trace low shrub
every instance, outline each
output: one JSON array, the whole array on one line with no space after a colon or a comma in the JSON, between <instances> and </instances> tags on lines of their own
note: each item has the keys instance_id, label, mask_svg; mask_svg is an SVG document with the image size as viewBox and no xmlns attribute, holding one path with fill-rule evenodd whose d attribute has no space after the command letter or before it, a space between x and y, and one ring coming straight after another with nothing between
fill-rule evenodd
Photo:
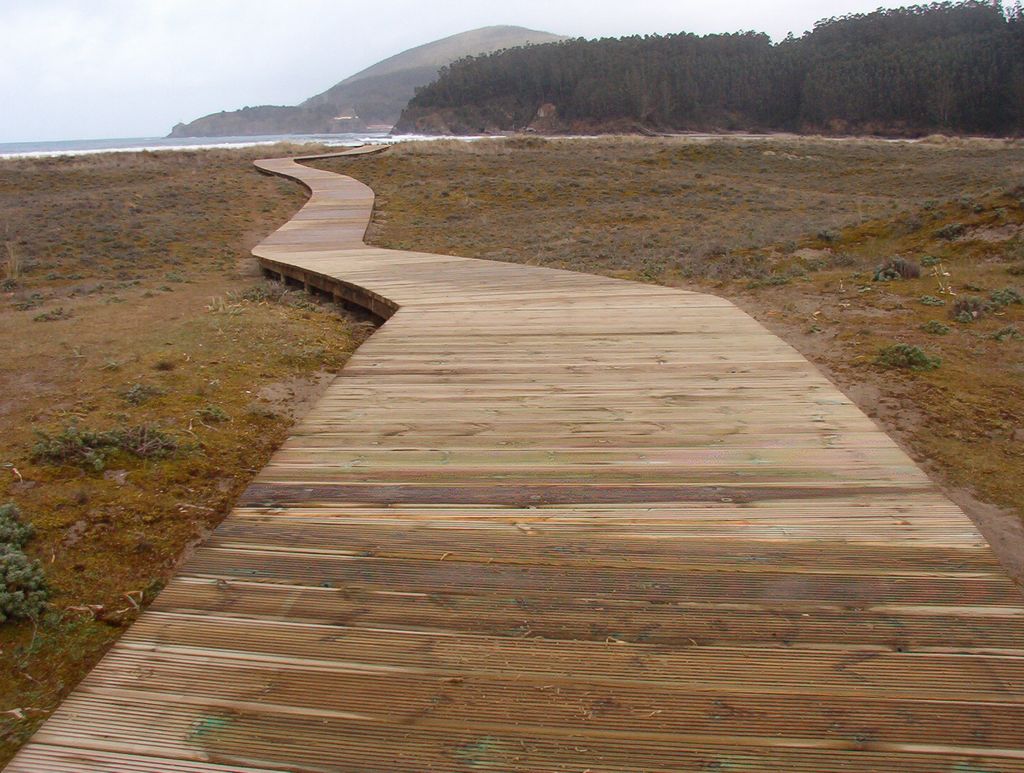
<instances>
[{"instance_id":1,"label":"low shrub","mask_svg":"<svg viewBox=\"0 0 1024 773\"><path fill-rule=\"evenodd\" d=\"M13 502L0 505L0 624L9 620L35 617L43 610L47 596L44 575L39 563L28 558L22 549L33 535L32 525L21 523L19 510Z\"/></svg>"},{"instance_id":2,"label":"low shrub","mask_svg":"<svg viewBox=\"0 0 1024 773\"><path fill-rule=\"evenodd\" d=\"M922 325L921 329L925 332L934 335L945 335L949 333L951 329L950 327L936 320L932 320Z\"/></svg>"},{"instance_id":3,"label":"low shrub","mask_svg":"<svg viewBox=\"0 0 1024 773\"><path fill-rule=\"evenodd\" d=\"M112 434L79 429L77 425L73 424L54 436L40 431L32 451L33 460L55 464L69 464L99 471L105 467L106 459L114 445Z\"/></svg>"},{"instance_id":4,"label":"low shrub","mask_svg":"<svg viewBox=\"0 0 1024 773\"><path fill-rule=\"evenodd\" d=\"M242 292L240 298L247 301L254 302L279 302L291 292L283 282L269 281L265 281Z\"/></svg>"},{"instance_id":5,"label":"low shrub","mask_svg":"<svg viewBox=\"0 0 1024 773\"><path fill-rule=\"evenodd\" d=\"M920 301L923 305L932 306L941 306L945 305L945 301L942 299L935 296L929 295L921 296Z\"/></svg>"},{"instance_id":6,"label":"low shrub","mask_svg":"<svg viewBox=\"0 0 1024 773\"><path fill-rule=\"evenodd\" d=\"M55 321L68 319L72 317L72 313L61 307L50 311L39 314L32 318L35 322Z\"/></svg>"},{"instance_id":7,"label":"low shrub","mask_svg":"<svg viewBox=\"0 0 1024 773\"><path fill-rule=\"evenodd\" d=\"M873 277L874 281L889 281L901 279L913 279L921 277L921 269L919 265L913 262L900 258L895 258L889 260L877 269Z\"/></svg>"},{"instance_id":8,"label":"low shrub","mask_svg":"<svg viewBox=\"0 0 1024 773\"><path fill-rule=\"evenodd\" d=\"M73 424L56 434L37 432L38 439L32 450L33 459L40 462L78 466L98 472L104 469L109 458L120 451L139 458L150 459L166 458L179 450L179 442L171 435L152 425L142 425L105 431L84 430Z\"/></svg>"},{"instance_id":9,"label":"low shrub","mask_svg":"<svg viewBox=\"0 0 1024 773\"><path fill-rule=\"evenodd\" d=\"M1016 327L1012 326L1007 326L992 334L993 339L999 342L1003 342L1009 340L1022 340L1024 337Z\"/></svg>"},{"instance_id":10,"label":"low shrub","mask_svg":"<svg viewBox=\"0 0 1024 773\"><path fill-rule=\"evenodd\" d=\"M32 560L16 546L8 544L0 544L0 623L12 620L36 617L45 607L47 592L44 575L39 562Z\"/></svg>"},{"instance_id":11,"label":"low shrub","mask_svg":"<svg viewBox=\"0 0 1024 773\"><path fill-rule=\"evenodd\" d=\"M7 503L0 506L0 544L11 545L20 548L24 546L33 535L34 530L30 524L21 523L20 512L14 503Z\"/></svg>"},{"instance_id":12,"label":"low shrub","mask_svg":"<svg viewBox=\"0 0 1024 773\"><path fill-rule=\"evenodd\" d=\"M32 293L30 296L14 304L14 308L19 311L27 311L41 306L46 301L43 295L39 293Z\"/></svg>"},{"instance_id":13,"label":"low shrub","mask_svg":"<svg viewBox=\"0 0 1024 773\"><path fill-rule=\"evenodd\" d=\"M951 223L939 229L934 235L938 238L948 240L953 240L965 234L967 230L966 226L961 223Z\"/></svg>"},{"instance_id":14,"label":"low shrub","mask_svg":"<svg viewBox=\"0 0 1024 773\"><path fill-rule=\"evenodd\" d=\"M953 318L958 321L964 323L969 323L985 315L990 309L989 304L982 298L975 296L963 296L954 301L951 311Z\"/></svg>"},{"instance_id":15,"label":"low shrub","mask_svg":"<svg viewBox=\"0 0 1024 773\"><path fill-rule=\"evenodd\" d=\"M998 309L1013 304L1020 304L1024 303L1024 298L1016 289L1007 287L999 290L992 291L989 295L989 299L992 305Z\"/></svg>"},{"instance_id":16,"label":"low shrub","mask_svg":"<svg viewBox=\"0 0 1024 773\"><path fill-rule=\"evenodd\" d=\"M163 395L166 391L157 387L140 383L135 383L123 391L121 395L122 399L129 404L135 406L139 406L147 402L152 398Z\"/></svg>"},{"instance_id":17,"label":"low shrub","mask_svg":"<svg viewBox=\"0 0 1024 773\"><path fill-rule=\"evenodd\" d=\"M941 263L941 259L935 256L924 256L921 260L921 265L924 267L933 267L938 265Z\"/></svg>"},{"instance_id":18,"label":"low shrub","mask_svg":"<svg viewBox=\"0 0 1024 773\"><path fill-rule=\"evenodd\" d=\"M230 417L223 409L218 406L210 404L195 411L196 415L201 421L209 423L218 423L230 421Z\"/></svg>"},{"instance_id":19,"label":"low shrub","mask_svg":"<svg viewBox=\"0 0 1024 773\"><path fill-rule=\"evenodd\" d=\"M783 286L790 283L792 277L784 274L771 274L762 279L755 279L747 283L747 289L755 289L761 287Z\"/></svg>"},{"instance_id":20,"label":"low shrub","mask_svg":"<svg viewBox=\"0 0 1024 773\"><path fill-rule=\"evenodd\" d=\"M116 443L115 449L123 451L141 459L156 459L167 458L179 450L180 445L177 439L159 428L152 425L138 425L125 429L113 430Z\"/></svg>"},{"instance_id":21,"label":"low shrub","mask_svg":"<svg viewBox=\"0 0 1024 773\"><path fill-rule=\"evenodd\" d=\"M888 368L903 369L908 369L916 371L927 371L935 369L941 365L941 359L930 356L917 346L901 343L885 347L879 352L876 358L876 363Z\"/></svg>"}]
</instances>

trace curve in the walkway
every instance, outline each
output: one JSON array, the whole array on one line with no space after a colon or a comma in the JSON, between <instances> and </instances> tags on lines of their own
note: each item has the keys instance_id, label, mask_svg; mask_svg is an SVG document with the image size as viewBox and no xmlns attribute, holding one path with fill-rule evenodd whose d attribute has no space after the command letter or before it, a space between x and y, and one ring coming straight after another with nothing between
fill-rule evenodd
<instances>
[{"instance_id":1,"label":"curve in the walkway","mask_svg":"<svg viewBox=\"0 0 1024 773\"><path fill-rule=\"evenodd\" d=\"M727 301L712 296L549 269L366 246L362 239L372 208L373 192L350 178L280 159L258 162L263 170L297 179L312 191L308 205L255 250L267 271L361 306L388 322L362 347L215 533L10 765L12 773L31 771L677 771L1024 771L1024 601L972 524L885 434L798 353Z\"/></svg>"}]
</instances>

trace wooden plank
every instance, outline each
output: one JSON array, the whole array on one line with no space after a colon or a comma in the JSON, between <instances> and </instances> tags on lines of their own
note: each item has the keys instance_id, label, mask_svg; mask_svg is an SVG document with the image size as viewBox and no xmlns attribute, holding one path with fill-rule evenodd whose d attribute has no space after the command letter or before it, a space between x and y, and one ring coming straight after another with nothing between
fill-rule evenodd
<instances>
[{"instance_id":1,"label":"wooden plank","mask_svg":"<svg viewBox=\"0 0 1024 773\"><path fill-rule=\"evenodd\" d=\"M267 269L365 306L387 322L355 356L218 528L146 612L12 762L9 771L530 771L1024 771L1024 600L969 520L886 435L799 354L725 299L542 268L368 247L361 241L374 204L371 190L352 179L282 159L257 162L261 170L298 179L311 190L310 203L255 250Z\"/></svg>"}]
</instances>

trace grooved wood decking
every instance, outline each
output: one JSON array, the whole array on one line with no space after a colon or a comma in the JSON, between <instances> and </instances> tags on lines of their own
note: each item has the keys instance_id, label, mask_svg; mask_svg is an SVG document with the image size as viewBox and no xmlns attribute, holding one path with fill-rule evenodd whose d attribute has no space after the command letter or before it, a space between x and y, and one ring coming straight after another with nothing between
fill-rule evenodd
<instances>
[{"instance_id":1,"label":"grooved wood decking","mask_svg":"<svg viewBox=\"0 0 1024 773\"><path fill-rule=\"evenodd\" d=\"M541 268L369 247L362 243L373 192L352 179L279 159L259 162L262 169L299 179L314 192L308 205L255 251L269 269L393 316L361 349L244 496L236 510L11 764L8 771L573 771L580 773L683 771L854 771L974 773L1024 770L1024 601L971 523L874 424L798 353L727 301L711 296Z\"/></svg>"}]
</instances>

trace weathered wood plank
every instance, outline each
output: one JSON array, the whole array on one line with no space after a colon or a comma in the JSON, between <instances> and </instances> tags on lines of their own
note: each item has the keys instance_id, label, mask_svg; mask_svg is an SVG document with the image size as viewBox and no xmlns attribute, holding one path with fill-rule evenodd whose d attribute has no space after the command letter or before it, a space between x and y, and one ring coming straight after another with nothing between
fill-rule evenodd
<instances>
[{"instance_id":1,"label":"weathered wood plank","mask_svg":"<svg viewBox=\"0 0 1024 773\"><path fill-rule=\"evenodd\" d=\"M540 268L369 247L361 242L374 203L371 191L353 179L277 158L257 164L264 170L298 179L313 192L308 205L255 250L268 271L367 308L387 323L364 345L241 499L236 509L10 766L10 771L408 771L896 771L1024 771L1024 600L969 520L887 436L799 354L726 300L707 295Z\"/></svg>"}]
</instances>

